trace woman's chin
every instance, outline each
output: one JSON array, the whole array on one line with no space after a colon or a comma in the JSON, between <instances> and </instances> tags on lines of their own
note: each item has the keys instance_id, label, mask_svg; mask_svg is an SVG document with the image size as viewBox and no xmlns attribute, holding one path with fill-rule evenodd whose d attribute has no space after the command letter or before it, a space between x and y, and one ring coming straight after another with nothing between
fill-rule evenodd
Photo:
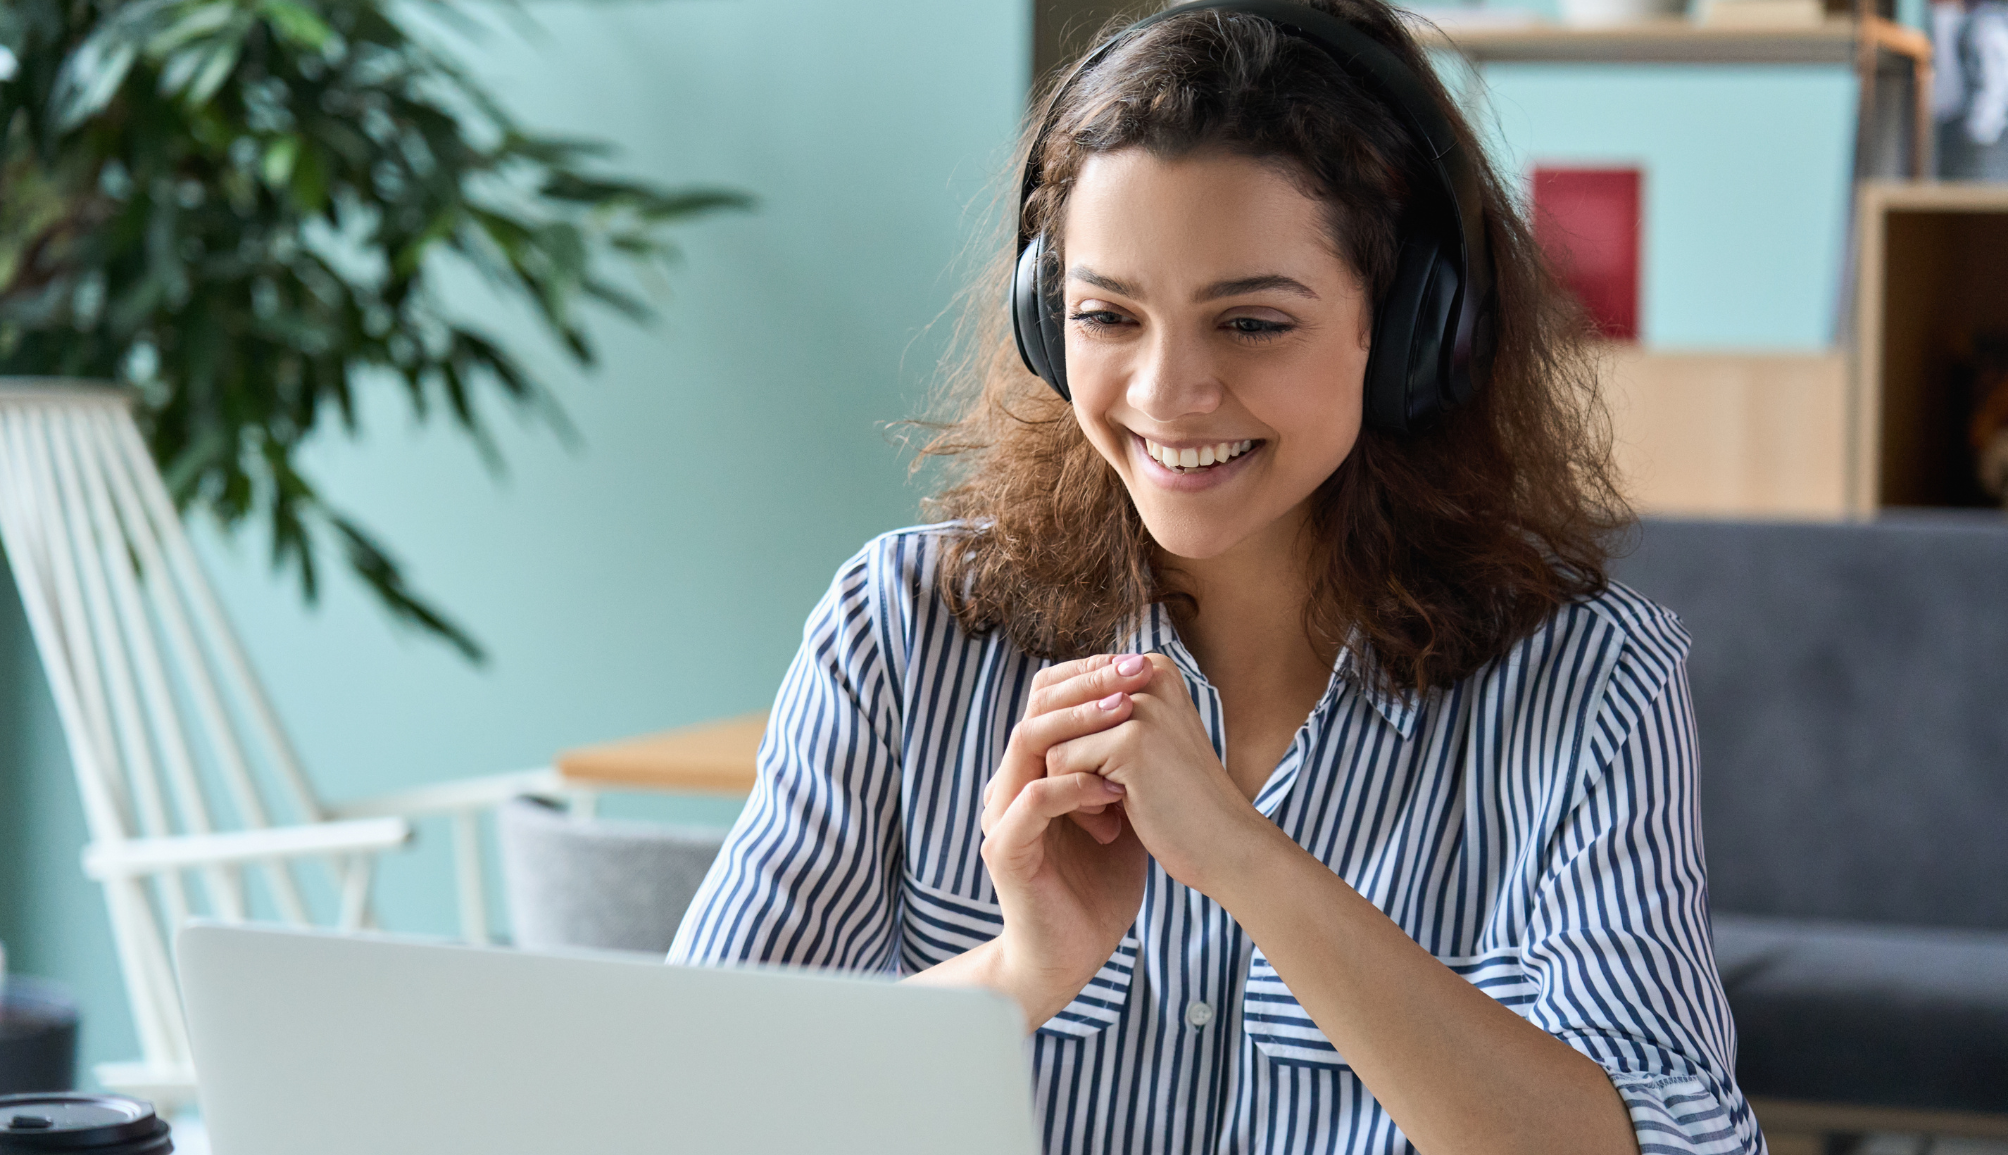
<instances>
[{"instance_id":1,"label":"woman's chin","mask_svg":"<svg viewBox=\"0 0 2008 1155\"><path fill-rule=\"evenodd\" d=\"M1249 537L1256 527L1238 519L1225 525L1212 519L1192 517L1153 517L1144 513L1144 524L1156 545L1170 557L1192 561L1204 561L1224 555Z\"/></svg>"}]
</instances>

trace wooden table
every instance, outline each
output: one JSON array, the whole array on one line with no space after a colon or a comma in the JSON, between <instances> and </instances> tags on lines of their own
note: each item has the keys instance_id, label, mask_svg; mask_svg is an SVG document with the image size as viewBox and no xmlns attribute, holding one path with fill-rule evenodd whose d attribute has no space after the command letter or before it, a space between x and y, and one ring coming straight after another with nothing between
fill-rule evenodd
<instances>
[{"instance_id":1,"label":"wooden table","mask_svg":"<svg viewBox=\"0 0 2008 1155\"><path fill-rule=\"evenodd\" d=\"M767 714L758 713L689 726L656 734L578 748L560 754L554 762L562 783L567 787L594 790L642 790L743 795L751 792L756 776L756 753L767 723Z\"/></svg>"}]
</instances>

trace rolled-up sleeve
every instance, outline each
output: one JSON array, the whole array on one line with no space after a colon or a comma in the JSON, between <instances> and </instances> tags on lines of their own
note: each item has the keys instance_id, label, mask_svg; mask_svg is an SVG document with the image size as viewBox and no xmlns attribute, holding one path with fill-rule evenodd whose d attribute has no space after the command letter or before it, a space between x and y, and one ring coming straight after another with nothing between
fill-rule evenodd
<instances>
[{"instance_id":1,"label":"rolled-up sleeve","mask_svg":"<svg viewBox=\"0 0 2008 1155\"><path fill-rule=\"evenodd\" d=\"M800 649L789 667L759 748L757 785L695 897L670 948L668 961L693 965L777 962L871 973L895 968L897 883L900 857L898 756L890 736L899 734L898 702L877 623L871 549L844 565L808 620Z\"/></svg>"},{"instance_id":2,"label":"rolled-up sleeve","mask_svg":"<svg viewBox=\"0 0 2008 1155\"><path fill-rule=\"evenodd\" d=\"M1665 662L1621 660L1598 722L1581 795L1552 839L1523 961L1541 991L1528 1017L1604 1067L1631 1113L1642 1155L1761 1155L1766 1149L1752 1112L1734 1082L1735 1030L1713 959L1698 812L1694 731L1684 657Z\"/></svg>"}]
</instances>

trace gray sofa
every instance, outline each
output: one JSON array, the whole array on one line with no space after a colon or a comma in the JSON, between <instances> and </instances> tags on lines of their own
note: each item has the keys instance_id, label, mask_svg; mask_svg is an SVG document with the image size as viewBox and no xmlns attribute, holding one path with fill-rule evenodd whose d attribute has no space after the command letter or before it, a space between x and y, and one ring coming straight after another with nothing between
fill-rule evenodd
<instances>
[{"instance_id":1,"label":"gray sofa","mask_svg":"<svg viewBox=\"0 0 2008 1155\"><path fill-rule=\"evenodd\" d=\"M1977 513L1893 517L1856 525L1648 521L1636 550L1617 564L1616 577L1679 613L1695 639L1689 663L1700 746L1702 806L1718 961L1740 1032L1739 1080L1752 1098L2008 1115L2008 517Z\"/></svg>"}]
</instances>

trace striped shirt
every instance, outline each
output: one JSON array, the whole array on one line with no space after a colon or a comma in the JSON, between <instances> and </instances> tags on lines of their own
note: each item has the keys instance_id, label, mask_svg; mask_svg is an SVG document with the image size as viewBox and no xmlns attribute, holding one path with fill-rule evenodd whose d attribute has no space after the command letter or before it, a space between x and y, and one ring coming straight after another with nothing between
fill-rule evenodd
<instances>
[{"instance_id":1,"label":"striped shirt","mask_svg":"<svg viewBox=\"0 0 2008 1155\"><path fill-rule=\"evenodd\" d=\"M1562 609L1530 636L1450 689L1421 694L1378 691L1361 652L1343 651L1324 694L1253 804L1456 973L1604 1067L1629 1109L1644 1154L1763 1153L1763 1138L1733 1079L1734 1031L1712 957L1696 798L1694 736L1685 669L1688 637L1673 614L1618 585ZM934 590L945 525L900 530L877 538L842 568L809 619L759 752L759 783L682 923L670 961L709 964L767 961L884 974L913 974L993 938L1003 927L999 903L979 855L981 799L1043 662L1017 651L1001 633L966 634ZM1085 990L1032 1037L1037 1118L1047 1152L1400 1153L1413 1148L1224 908L1152 865L1135 925ZM1224 761L1221 702L1159 605L1144 613L1126 652L1163 652L1177 665Z\"/></svg>"}]
</instances>

